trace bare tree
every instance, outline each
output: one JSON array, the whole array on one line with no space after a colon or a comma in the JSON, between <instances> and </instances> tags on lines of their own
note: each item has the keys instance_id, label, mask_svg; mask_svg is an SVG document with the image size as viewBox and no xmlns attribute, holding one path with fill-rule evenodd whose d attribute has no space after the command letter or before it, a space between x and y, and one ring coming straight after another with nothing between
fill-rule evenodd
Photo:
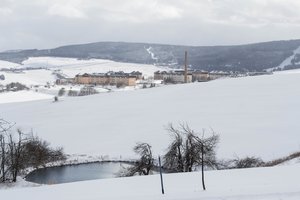
<instances>
[{"instance_id":1,"label":"bare tree","mask_svg":"<svg viewBox=\"0 0 300 200\"><path fill-rule=\"evenodd\" d=\"M23 156L25 161L24 163L25 167L29 167L30 166L35 168L39 168L40 166L44 166L48 163L50 162L54 162L60 160L65 160L66 158L63 152L63 148L59 148L55 149L50 148L50 143L41 139L37 137L32 137L32 136L28 138L28 140L22 145L24 146L23 153L24 151Z\"/></svg>"},{"instance_id":2,"label":"bare tree","mask_svg":"<svg viewBox=\"0 0 300 200\"><path fill-rule=\"evenodd\" d=\"M164 167L171 170L175 172L189 172L194 171L197 167L201 166L202 174L202 182L203 188L205 191L204 176L204 166L215 168L217 164L215 153L215 149L217 144L219 140L219 136L212 130L209 137L205 137L205 130L202 131L202 135L196 133L190 128L188 124L180 124L178 129L171 124L170 123L167 129L170 134L171 132L172 141L168 148L166 153L164 156Z\"/></svg>"},{"instance_id":3,"label":"bare tree","mask_svg":"<svg viewBox=\"0 0 300 200\"><path fill-rule=\"evenodd\" d=\"M33 137L32 134L26 134L19 130L18 129L16 133L10 130L14 124L9 123L4 120L0 119L0 172L1 182L10 181L16 182L17 178L21 171L28 167L38 167L47 163L66 159L62 148L53 149L49 147L49 143L40 139L37 137Z\"/></svg>"},{"instance_id":4,"label":"bare tree","mask_svg":"<svg viewBox=\"0 0 300 200\"><path fill-rule=\"evenodd\" d=\"M0 168L1 182L5 182L6 178L6 164L5 166L6 160L6 156L7 152L5 143L5 139L3 135L1 133L0 138L0 157L1 155L0 162Z\"/></svg>"},{"instance_id":5,"label":"bare tree","mask_svg":"<svg viewBox=\"0 0 300 200\"><path fill-rule=\"evenodd\" d=\"M18 139L14 140L12 134L9 134L9 141L8 146L9 150L8 154L9 156L8 161L9 159L9 170L11 174L13 183L14 182L16 182L17 177L21 169L25 168L24 167L23 157L24 153L24 147L23 142L26 141L26 137L25 139L24 134L21 130L17 129L18 135Z\"/></svg>"},{"instance_id":6,"label":"bare tree","mask_svg":"<svg viewBox=\"0 0 300 200\"><path fill-rule=\"evenodd\" d=\"M151 146L147 143L137 143L135 147L134 148L134 152L140 155L140 157L134 164L134 165L126 169L126 172L122 175L125 176L132 176L136 174L143 175L149 175L154 166L154 160L152 154Z\"/></svg>"},{"instance_id":7,"label":"bare tree","mask_svg":"<svg viewBox=\"0 0 300 200\"><path fill-rule=\"evenodd\" d=\"M184 172L184 160L183 156L184 152L183 143L183 137L181 133L178 129L174 128L172 124L170 124L167 130L170 132L172 137L173 137L172 140L171 144L169 145L167 153L164 156L164 167L170 169L171 169L177 172Z\"/></svg>"},{"instance_id":8,"label":"bare tree","mask_svg":"<svg viewBox=\"0 0 300 200\"><path fill-rule=\"evenodd\" d=\"M264 163L262 159L257 157L248 157L248 156L244 158L240 158L238 157L232 160L233 164L233 167L231 168L248 168L259 167L263 165Z\"/></svg>"},{"instance_id":9,"label":"bare tree","mask_svg":"<svg viewBox=\"0 0 300 200\"><path fill-rule=\"evenodd\" d=\"M14 125L14 124L8 122L3 119L0 119L0 172L1 182L5 182L7 178L6 177L8 170L7 164L8 160L7 156L8 152L6 137L4 136L7 136L8 132Z\"/></svg>"}]
</instances>

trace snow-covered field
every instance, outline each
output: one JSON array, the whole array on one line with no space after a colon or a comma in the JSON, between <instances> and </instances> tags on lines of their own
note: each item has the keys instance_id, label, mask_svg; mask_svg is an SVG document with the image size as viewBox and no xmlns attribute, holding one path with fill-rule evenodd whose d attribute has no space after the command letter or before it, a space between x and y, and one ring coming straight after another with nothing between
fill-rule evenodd
<instances>
[{"instance_id":1,"label":"snow-covered field","mask_svg":"<svg viewBox=\"0 0 300 200\"><path fill-rule=\"evenodd\" d=\"M82 60L71 58L44 57L32 57L23 62L24 67L30 66L31 67L44 67L52 69L61 69L62 73L70 77L74 77L76 74L83 73L104 73L110 71L123 71L125 72L140 71L146 76L153 76L153 73L156 71L164 69L164 68L152 65L141 64L127 63L114 62L114 61L98 59Z\"/></svg>"},{"instance_id":2,"label":"snow-covered field","mask_svg":"<svg viewBox=\"0 0 300 200\"><path fill-rule=\"evenodd\" d=\"M19 73L7 72L0 72L1 75L2 73L5 77L5 80L0 80L0 84L4 85L13 82L18 82L28 86L37 85L46 85L48 81L50 83L56 82L55 81L55 77L52 73L52 71L48 70L40 69L42 70L27 70L23 72Z\"/></svg>"},{"instance_id":3,"label":"snow-covered field","mask_svg":"<svg viewBox=\"0 0 300 200\"><path fill-rule=\"evenodd\" d=\"M0 104L5 103L26 102L24 101L33 101L45 99L53 99L53 96L51 95L44 94L36 92L31 91L27 91L25 90L23 91L13 92L9 92L1 94L0 95Z\"/></svg>"},{"instance_id":4,"label":"snow-covered field","mask_svg":"<svg viewBox=\"0 0 300 200\"><path fill-rule=\"evenodd\" d=\"M17 72L8 72L0 71L0 75L5 75L5 80L0 80L0 86L8 84L12 82L18 82L25 85L36 93L32 93L32 100L43 99L45 98L39 98L46 94L51 95L52 99L62 87L67 88L71 88L79 91L80 87L71 85L65 86L53 86L54 83L57 78L55 72L67 77L73 78L76 74L91 73L104 73L110 71L122 71L127 72L138 71L142 72L145 77L153 77L154 72L158 70L165 70L166 68L150 65L127 63L121 63L108 60L95 59L87 60L80 60L72 58L42 57L32 57L27 60L23 61L22 65L17 64L0 60L0 69L5 68L19 69ZM24 92L17 92L14 94L8 94L0 93L0 103L18 102L31 100L30 98L20 98ZM109 91L121 91L132 90L136 88L125 88L119 89L113 88L108 90L104 88L95 88L100 92ZM20 69L31 68L37 68L34 70L22 70ZM46 85L52 87L43 87ZM14 99L11 97L17 97Z\"/></svg>"},{"instance_id":5,"label":"snow-covered field","mask_svg":"<svg viewBox=\"0 0 300 200\"><path fill-rule=\"evenodd\" d=\"M131 149L137 141L149 142L152 146L154 155L163 154L169 142L169 135L164 129L169 122L176 124L186 121L194 129L202 133L202 128L212 129L221 135L217 154L218 158L231 158L235 156L259 156L266 160L281 157L293 152L300 150L300 126L299 122L300 114L299 104L300 100L300 70L293 70L268 76L247 77L231 79L224 79L203 83L194 83L123 92L107 93L83 97L65 98L54 104L51 94L37 97L38 93L31 91L0 94L0 100L6 103L0 105L0 117L12 122L17 122L16 128L21 128L25 131L32 130L42 138L51 142L53 146L63 146L68 154L99 156L104 156L108 159L123 159L136 157ZM196 199L223 200L251 200L296 200L300 199L299 173L300 167L299 158L279 167L236 170L212 171L206 172L206 181L207 191L201 191L201 173L169 174L164 176L166 195L160 195L160 187L159 176L137 177L98 180L56 185L21 188L28 184L20 181L14 189L0 190L0 198L21 199L70 199L75 200L84 199L150 199L169 199L192 200ZM50 80L52 75L48 70L35 70L25 74L28 79L22 78L29 84L44 84ZM28 102L13 103L17 98L24 102L28 98ZM38 92L45 93L52 91L42 91L40 87ZM23 79L14 74L19 81ZM32 101L40 98L45 100ZM13 97L9 95L20 95Z\"/></svg>"},{"instance_id":6,"label":"snow-covered field","mask_svg":"<svg viewBox=\"0 0 300 200\"><path fill-rule=\"evenodd\" d=\"M0 60L0 68L13 68L17 69L29 67L34 68L44 68L46 69L32 70L25 70L21 73L9 73L0 71L0 76L1 74L5 75L5 80L3 81L0 80L0 84L5 84L18 81L19 82L28 85L43 85L47 83L47 82L52 83L55 81L55 76L51 73L56 70L60 70L60 73L72 78L77 74L90 73L104 73L110 71L122 71L127 72L138 71L142 72L145 77L153 76L155 71L168 69L166 68L152 65L116 62L108 60L95 59L85 60L80 60L72 58L43 57L32 57L27 60L23 61L22 65L21 65Z\"/></svg>"},{"instance_id":7,"label":"snow-covered field","mask_svg":"<svg viewBox=\"0 0 300 200\"><path fill-rule=\"evenodd\" d=\"M202 191L201 180L201 173L195 172L191 173L173 174L164 175L165 195L161 195L160 180L158 175L138 177L124 178L106 179L90 181L86 181L64 184L37 187L21 188L10 190L0 190L1 198L6 199L36 199L51 200L55 199L72 200L118 199L139 200L143 199L152 200L164 199L169 200L196 200L200 199L209 200L300 200L300 189L299 185L300 173L300 165L296 165L277 167L235 170L213 171L206 172L206 191Z\"/></svg>"},{"instance_id":8,"label":"snow-covered field","mask_svg":"<svg viewBox=\"0 0 300 200\"><path fill-rule=\"evenodd\" d=\"M117 93L107 93L84 97L66 98L57 103L47 100L10 104L0 104L1 117L15 123L24 130L29 130L33 129L36 134L49 141L54 145L60 145L64 147L66 152L71 154L108 155L112 157L134 157L132 148L138 141L149 142L153 147L154 155L163 154L170 139L165 129L166 125L171 122L175 123L186 122L194 129L201 132L203 128L208 129L213 128L215 132L220 134L220 142L218 150L218 158L227 158L237 156L259 156L266 160L285 156L300 149L300 124L298 123L300 116L299 104L300 100L300 73L278 73L273 75L219 80L203 83L195 83L179 85L172 85L163 87Z\"/></svg>"},{"instance_id":9,"label":"snow-covered field","mask_svg":"<svg viewBox=\"0 0 300 200\"><path fill-rule=\"evenodd\" d=\"M6 61L0 60L0 69L5 68L17 68L21 65L19 64Z\"/></svg>"}]
</instances>

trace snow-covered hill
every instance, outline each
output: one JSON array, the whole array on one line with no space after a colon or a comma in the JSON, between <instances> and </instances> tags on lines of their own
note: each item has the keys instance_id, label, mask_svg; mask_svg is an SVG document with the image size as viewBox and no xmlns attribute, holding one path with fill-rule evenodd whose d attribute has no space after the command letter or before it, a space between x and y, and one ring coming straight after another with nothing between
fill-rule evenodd
<instances>
[{"instance_id":1,"label":"snow-covered hill","mask_svg":"<svg viewBox=\"0 0 300 200\"><path fill-rule=\"evenodd\" d=\"M144 77L153 77L155 71L168 69L168 68L151 65L140 64L124 63L115 62L108 60L93 59L87 60L80 60L72 58L42 57L32 57L22 62L22 65L21 65L0 60L0 69L7 68L17 69L14 71L0 71L0 75L4 75L5 80L0 80L0 86L14 82L18 82L25 85L32 91L25 96L28 97L30 93L32 98L22 98L23 92L15 92L13 95L11 94L0 93L0 103L17 102L44 99L45 94L52 98L55 96L62 87L80 90L80 87L70 85L66 86L53 86L57 78L55 74L59 74L65 77L73 78L76 74L91 73L105 73L109 71L122 71L126 72L139 71L143 73Z\"/></svg>"},{"instance_id":2,"label":"snow-covered hill","mask_svg":"<svg viewBox=\"0 0 300 200\"><path fill-rule=\"evenodd\" d=\"M16 69L37 68L36 70L23 70L20 74L20 72L15 73L11 72L0 72L0 76L2 73L5 77L4 81L0 80L0 84L6 84L12 82L19 82L28 86L33 85L45 85L47 82L52 83L54 82L56 77L51 72L59 70L62 75L73 78L76 74L83 73L104 73L110 71L122 71L127 72L138 71L142 72L145 77L153 76L155 71L167 69L168 68L151 65L128 63L123 63L115 62L108 60L95 59L85 60L80 60L72 58L43 57L32 57L27 60L23 61L22 65L17 64L4 61L0 61L0 68L12 68Z\"/></svg>"},{"instance_id":3,"label":"snow-covered hill","mask_svg":"<svg viewBox=\"0 0 300 200\"><path fill-rule=\"evenodd\" d=\"M103 73L109 71L123 71L125 72L140 71L146 76L152 76L155 71L163 69L161 67L150 65L142 64L126 63L116 62L108 60L96 59L82 60L71 58L46 57L45 57L32 57L27 60L23 61L23 67L41 67L53 69L53 70L58 69L62 71L62 72L70 77L74 77L77 73Z\"/></svg>"},{"instance_id":4,"label":"snow-covered hill","mask_svg":"<svg viewBox=\"0 0 300 200\"><path fill-rule=\"evenodd\" d=\"M56 199L89 200L108 199L115 200L119 199L140 200L196 200L200 199L207 200L299 200L300 196L300 189L299 185L300 173L299 174L300 165L267 168L248 169L236 170L212 171L206 172L206 191L202 191L201 180L201 173L195 172L191 173L171 174L164 175L165 195L161 194L159 175L125 178L106 179L91 181L87 181L65 184L26 188L21 188L10 190L0 190L1 198L6 199L12 199L51 200Z\"/></svg>"},{"instance_id":5,"label":"snow-covered hill","mask_svg":"<svg viewBox=\"0 0 300 200\"><path fill-rule=\"evenodd\" d=\"M166 125L171 122L175 123L188 122L193 129L201 132L203 128L208 129L212 128L219 134L221 139L218 150L218 158L225 158L236 156L260 156L265 159L271 159L284 156L295 151L299 151L300 137L299 138L300 125L298 121L300 114L299 104L300 100L300 73L278 73L271 76L262 76L220 80L209 82L178 85L172 85L164 87L118 93L107 93L77 98L67 98L60 102L54 103L50 100L0 105L1 116L9 121L15 122L24 130L34 130L38 135L56 145L62 145L67 153L73 153L93 155L108 155L112 157L134 157L132 149L135 143L140 141L149 142L153 147L155 155L163 153L169 141L169 136L165 129Z\"/></svg>"},{"instance_id":6,"label":"snow-covered hill","mask_svg":"<svg viewBox=\"0 0 300 200\"><path fill-rule=\"evenodd\" d=\"M286 66L293 65L292 60L295 59L296 56L300 54L300 47L298 47L298 48L294 50L292 55L285 59L279 66L268 69L267 71L271 71L280 69L283 70ZM299 63L294 63L297 64Z\"/></svg>"},{"instance_id":7,"label":"snow-covered hill","mask_svg":"<svg viewBox=\"0 0 300 200\"><path fill-rule=\"evenodd\" d=\"M51 95L44 94L36 92L30 91L26 91L27 90L23 91L13 92L9 92L1 94L0 95L0 104L5 103L11 103L20 102L33 101L45 99L53 99L53 96Z\"/></svg>"},{"instance_id":8,"label":"snow-covered hill","mask_svg":"<svg viewBox=\"0 0 300 200\"><path fill-rule=\"evenodd\" d=\"M17 62L21 62L30 57L40 57L44 56L53 57L67 57L83 59L88 59L92 58L99 59L109 59L118 62L123 62L156 64L176 67L184 65L184 52L188 50L189 63L192 68L211 71L217 70L226 71L261 71L267 69L276 67L291 55L292 55L294 50L300 46L300 40L290 40L286 41L275 41L252 44L228 46L192 46L170 45L161 44L139 43L113 42L98 42L94 43L63 46L57 48L38 50L36 49L12 52L0 52L0 59Z\"/></svg>"},{"instance_id":9,"label":"snow-covered hill","mask_svg":"<svg viewBox=\"0 0 300 200\"><path fill-rule=\"evenodd\" d=\"M0 60L0 69L5 68L18 68L20 65L19 64L6 61Z\"/></svg>"},{"instance_id":10,"label":"snow-covered hill","mask_svg":"<svg viewBox=\"0 0 300 200\"><path fill-rule=\"evenodd\" d=\"M300 116L299 104L300 100L300 70L289 71L276 73L271 76L246 77L233 79L224 79L203 83L194 83L115 93L104 93L92 96L66 98L56 103L52 102L51 96L42 96L44 100L16 103L0 104L0 117L17 124L16 128L20 128L26 131L32 130L41 137L51 142L53 146L63 146L68 154L106 155L110 158L135 158L132 148L137 141L149 142L153 148L153 155L163 154L169 142L169 135L164 129L169 122L177 123L188 122L193 129L201 132L202 128L213 129L220 134L220 142L217 154L218 158L228 158L234 156L259 156L266 160L280 157L299 150L300 142L299 132L300 128L299 120ZM298 182L300 178L300 171L299 159L287 162L284 166L263 168L235 170L211 171L206 172L206 181L207 191L201 191L201 174L197 172L192 173L172 174L164 175L165 195L161 195L159 176L155 175L144 177L105 179L47 186L33 187L31 183L27 188L14 187L13 189L0 190L1 199L38 199L51 200L56 199L89 200L104 199L123 199L138 200L142 199L191 200L201 199L212 200L251 200L300 200L300 188ZM50 79L51 73L40 76L48 70L35 70L26 74L28 84L44 83ZM30 97L34 100L39 99L33 91L26 91L18 99L23 100ZM5 99L9 97L0 96L0 102ZM7 93L4 95L15 95L21 93Z\"/></svg>"},{"instance_id":11,"label":"snow-covered hill","mask_svg":"<svg viewBox=\"0 0 300 200\"><path fill-rule=\"evenodd\" d=\"M0 72L1 75L2 73L5 77L5 80L0 80L0 84L4 85L13 82L18 82L23 84L29 87L35 85L45 85L48 83L46 82L51 83L55 82L55 77L50 70L40 69L38 70L28 70L21 72L16 73L10 72Z\"/></svg>"}]
</instances>

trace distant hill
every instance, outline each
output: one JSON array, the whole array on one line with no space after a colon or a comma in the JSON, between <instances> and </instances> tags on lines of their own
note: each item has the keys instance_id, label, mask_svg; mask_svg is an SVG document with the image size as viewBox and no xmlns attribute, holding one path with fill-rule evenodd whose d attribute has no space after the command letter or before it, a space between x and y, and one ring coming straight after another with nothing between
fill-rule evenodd
<instances>
[{"instance_id":1,"label":"distant hill","mask_svg":"<svg viewBox=\"0 0 300 200\"><path fill-rule=\"evenodd\" d=\"M188 61L191 68L195 69L212 70L235 71L261 71L269 68L273 68L278 66L289 57L294 56L288 64L287 62L287 68L300 68L298 61L300 61L300 54L294 54L294 50L300 47L300 40L290 40L288 41L276 41L252 44L231 46L189 46L169 45L159 44L137 43L113 42L101 42L85 44L73 45L64 46L52 49L40 50L35 49L27 50L10 51L0 53L0 60L20 63L30 57L48 56L53 57L68 57L82 59L89 59L94 58L103 59L107 59L120 62L126 62L146 64L152 64L176 66L182 66L184 63L184 51L188 51Z\"/></svg>"}]
</instances>

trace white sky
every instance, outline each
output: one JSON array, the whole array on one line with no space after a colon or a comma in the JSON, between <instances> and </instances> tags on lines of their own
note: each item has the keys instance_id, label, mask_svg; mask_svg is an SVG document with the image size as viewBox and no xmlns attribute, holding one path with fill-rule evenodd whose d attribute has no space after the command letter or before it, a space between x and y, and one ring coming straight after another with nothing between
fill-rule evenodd
<instances>
[{"instance_id":1,"label":"white sky","mask_svg":"<svg viewBox=\"0 0 300 200\"><path fill-rule=\"evenodd\" d=\"M102 41L150 42L159 43L194 45L216 45L239 44L275 40L300 38L300 0L294 0L0 0L0 51L12 49L37 48L50 48L62 45Z\"/></svg>"}]
</instances>

